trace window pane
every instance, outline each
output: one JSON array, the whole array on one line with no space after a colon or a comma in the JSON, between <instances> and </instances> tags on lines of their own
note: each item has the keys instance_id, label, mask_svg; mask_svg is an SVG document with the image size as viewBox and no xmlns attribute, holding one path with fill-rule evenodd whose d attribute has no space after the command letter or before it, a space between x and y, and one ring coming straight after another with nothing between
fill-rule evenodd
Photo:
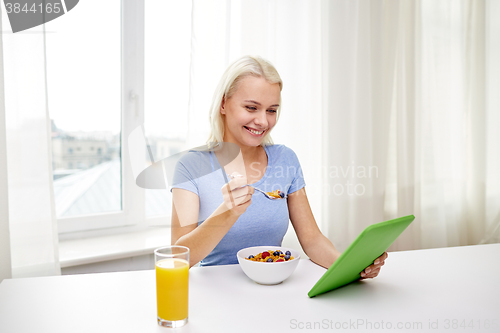
<instances>
[{"instance_id":1,"label":"window pane","mask_svg":"<svg viewBox=\"0 0 500 333\"><path fill-rule=\"evenodd\" d=\"M145 132L154 160L157 161L182 151L186 149L185 145L188 126L187 122L188 110L191 30L191 1L178 1L174 2L159 0L145 2ZM146 190L146 216L153 216L170 215L171 209L171 201L170 190Z\"/></svg>"},{"instance_id":2,"label":"window pane","mask_svg":"<svg viewBox=\"0 0 500 333\"><path fill-rule=\"evenodd\" d=\"M121 126L120 73L120 2L89 0L79 2L78 6L63 16L46 24L47 72L49 114L52 120L52 147L56 214L58 218L122 210L121 189L120 130Z\"/></svg>"}]
</instances>

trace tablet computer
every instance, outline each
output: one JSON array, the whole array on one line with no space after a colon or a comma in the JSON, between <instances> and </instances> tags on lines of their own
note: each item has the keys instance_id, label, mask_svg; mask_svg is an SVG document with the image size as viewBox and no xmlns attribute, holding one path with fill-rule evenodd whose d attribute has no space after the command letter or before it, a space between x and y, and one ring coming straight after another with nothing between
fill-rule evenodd
<instances>
[{"instance_id":1,"label":"tablet computer","mask_svg":"<svg viewBox=\"0 0 500 333\"><path fill-rule=\"evenodd\" d=\"M364 229L360 234L331 266L312 288L308 293L308 297L313 297L348 284L361 278L360 273L367 267L373 263L375 259L382 255L415 218L413 215L407 216L371 225Z\"/></svg>"}]
</instances>

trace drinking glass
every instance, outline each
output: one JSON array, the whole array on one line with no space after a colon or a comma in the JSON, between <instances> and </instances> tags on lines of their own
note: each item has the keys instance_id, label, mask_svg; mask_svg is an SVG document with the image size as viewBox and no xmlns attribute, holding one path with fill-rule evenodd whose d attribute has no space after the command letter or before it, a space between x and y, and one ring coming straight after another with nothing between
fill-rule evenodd
<instances>
[{"instance_id":1,"label":"drinking glass","mask_svg":"<svg viewBox=\"0 0 500 333\"><path fill-rule=\"evenodd\" d=\"M171 246L163 247L155 250L156 289L157 291L157 316L158 324L165 327L175 328L180 327L186 324L188 320L188 295L189 273L189 248L182 246L177 246L173 245Z\"/></svg>"}]
</instances>

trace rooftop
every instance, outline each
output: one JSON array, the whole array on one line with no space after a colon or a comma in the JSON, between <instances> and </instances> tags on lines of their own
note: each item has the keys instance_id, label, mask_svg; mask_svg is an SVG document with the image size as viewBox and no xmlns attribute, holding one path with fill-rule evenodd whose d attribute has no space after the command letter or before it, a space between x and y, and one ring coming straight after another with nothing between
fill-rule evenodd
<instances>
[{"instance_id":1,"label":"rooftop","mask_svg":"<svg viewBox=\"0 0 500 333\"><path fill-rule=\"evenodd\" d=\"M121 201L121 184L120 159L102 163L90 169L79 171L73 174L54 180L54 191L56 206L56 215L58 218L63 217L75 216L118 211L122 210ZM146 204L145 209L147 217L166 215L170 215L171 209L171 198L169 190L145 190Z\"/></svg>"}]
</instances>

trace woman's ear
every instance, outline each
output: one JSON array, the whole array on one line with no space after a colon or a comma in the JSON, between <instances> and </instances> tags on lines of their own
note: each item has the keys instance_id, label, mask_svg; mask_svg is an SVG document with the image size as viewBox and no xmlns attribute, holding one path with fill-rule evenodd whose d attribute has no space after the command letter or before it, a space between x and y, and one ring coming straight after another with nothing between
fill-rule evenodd
<instances>
[{"instance_id":1,"label":"woman's ear","mask_svg":"<svg viewBox=\"0 0 500 333\"><path fill-rule=\"evenodd\" d=\"M225 109L225 95L222 99L220 109L220 113L225 115L226 114Z\"/></svg>"}]
</instances>

